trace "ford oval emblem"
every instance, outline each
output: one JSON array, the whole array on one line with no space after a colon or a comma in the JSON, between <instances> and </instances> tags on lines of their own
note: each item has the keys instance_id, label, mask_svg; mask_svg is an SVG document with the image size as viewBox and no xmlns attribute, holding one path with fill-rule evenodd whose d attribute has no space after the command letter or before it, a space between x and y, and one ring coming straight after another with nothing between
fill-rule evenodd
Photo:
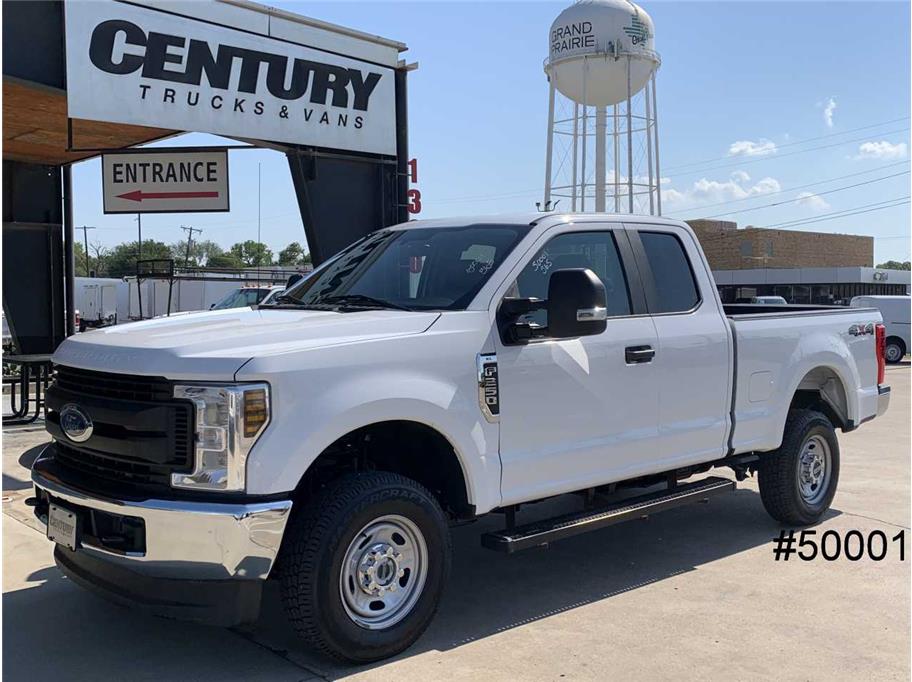
<instances>
[{"instance_id":1,"label":"ford oval emblem","mask_svg":"<svg viewBox=\"0 0 912 682\"><path fill-rule=\"evenodd\" d=\"M70 403L63 406L60 412L60 427L68 439L79 443L84 442L90 438L93 432L93 423L90 417L77 405Z\"/></svg>"}]
</instances>

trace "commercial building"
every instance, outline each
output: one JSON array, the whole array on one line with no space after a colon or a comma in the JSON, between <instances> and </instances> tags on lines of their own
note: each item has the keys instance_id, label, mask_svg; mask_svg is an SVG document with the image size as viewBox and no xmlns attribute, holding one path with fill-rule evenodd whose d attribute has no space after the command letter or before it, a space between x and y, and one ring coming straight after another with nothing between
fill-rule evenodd
<instances>
[{"instance_id":1,"label":"commercial building","mask_svg":"<svg viewBox=\"0 0 912 682\"><path fill-rule=\"evenodd\" d=\"M909 292L910 272L874 268L874 242L872 237L866 236L762 228L750 226L739 229L736 222L701 219L688 221L695 232L708 259L723 302L747 301L755 296L779 295L790 303L847 304L854 295L905 295Z\"/></svg>"}]
</instances>

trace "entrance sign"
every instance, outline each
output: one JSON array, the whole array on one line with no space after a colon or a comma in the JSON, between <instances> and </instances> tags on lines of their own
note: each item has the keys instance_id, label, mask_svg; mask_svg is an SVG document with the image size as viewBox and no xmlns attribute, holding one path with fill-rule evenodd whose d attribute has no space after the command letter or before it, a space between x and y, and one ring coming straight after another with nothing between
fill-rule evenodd
<instances>
[{"instance_id":1,"label":"entrance sign","mask_svg":"<svg viewBox=\"0 0 912 682\"><path fill-rule=\"evenodd\" d=\"M207 151L140 151L128 153L104 154L102 158L102 174L104 213L150 213L215 211L229 211L228 150Z\"/></svg>"},{"instance_id":2,"label":"entrance sign","mask_svg":"<svg viewBox=\"0 0 912 682\"><path fill-rule=\"evenodd\" d=\"M116 2L69 2L65 12L68 116L76 118L216 134L395 156L397 152L394 69L278 39L199 21L159 10Z\"/></svg>"}]
</instances>

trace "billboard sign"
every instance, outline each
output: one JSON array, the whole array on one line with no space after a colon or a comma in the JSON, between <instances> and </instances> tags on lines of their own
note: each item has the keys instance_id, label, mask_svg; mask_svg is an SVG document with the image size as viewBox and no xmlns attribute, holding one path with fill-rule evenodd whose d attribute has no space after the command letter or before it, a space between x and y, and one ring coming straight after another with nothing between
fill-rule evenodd
<instances>
[{"instance_id":1,"label":"billboard sign","mask_svg":"<svg viewBox=\"0 0 912 682\"><path fill-rule=\"evenodd\" d=\"M102 176L104 213L220 212L229 210L228 150L185 151L144 151L104 154L102 158Z\"/></svg>"},{"instance_id":2,"label":"billboard sign","mask_svg":"<svg viewBox=\"0 0 912 682\"><path fill-rule=\"evenodd\" d=\"M396 150L394 69L299 44L121 2L69 2L65 9L67 90L68 116L74 118L200 132L395 156Z\"/></svg>"}]
</instances>

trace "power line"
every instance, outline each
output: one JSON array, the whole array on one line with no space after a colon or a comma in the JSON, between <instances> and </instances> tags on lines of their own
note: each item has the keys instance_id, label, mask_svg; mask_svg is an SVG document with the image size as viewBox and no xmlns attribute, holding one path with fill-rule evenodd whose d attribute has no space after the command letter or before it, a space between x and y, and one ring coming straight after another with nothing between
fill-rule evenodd
<instances>
[{"instance_id":1,"label":"power line","mask_svg":"<svg viewBox=\"0 0 912 682\"><path fill-rule=\"evenodd\" d=\"M678 177L682 175L700 173L707 171L757 163L840 146L868 140L868 135L825 145L821 145L782 154L772 154L750 159L741 159L727 163L695 170L664 177ZM493 199L515 198L540 192L540 188L528 190L519 190L511 192L482 195L471 195L438 200L434 202L438 204L472 202ZM908 131L909 127L882 132L881 135L889 135Z\"/></svg>"},{"instance_id":2,"label":"power line","mask_svg":"<svg viewBox=\"0 0 912 682\"><path fill-rule=\"evenodd\" d=\"M688 211L702 210L708 208L764 198L774 195L829 183L839 180L875 172L898 166L908 165L910 161L900 161L866 170L834 177L827 179L804 184L756 195L685 208L677 211L678 214Z\"/></svg>"},{"instance_id":3,"label":"power line","mask_svg":"<svg viewBox=\"0 0 912 682\"><path fill-rule=\"evenodd\" d=\"M817 146L785 153L786 154L770 154L751 159L743 159L724 164L691 170L666 177L680 177L681 175L690 174L702 173L707 171L755 163L788 157L809 152L836 147L861 141L869 140L869 136L864 136L829 144ZM883 136L909 131L909 126L901 129L897 129L881 133Z\"/></svg>"},{"instance_id":4,"label":"power line","mask_svg":"<svg viewBox=\"0 0 912 682\"><path fill-rule=\"evenodd\" d=\"M843 191L861 186L867 185L905 175L909 175L910 171L903 171L903 172L890 175L824 191L815 193L813 196L821 196ZM808 197L796 197L794 198L762 205L754 207L705 216L705 218L713 218L749 212L796 202Z\"/></svg>"},{"instance_id":5,"label":"power line","mask_svg":"<svg viewBox=\"0 0 912 682\"><path fill-rule=\"evenodd\" d=\"M803 224L810 224L818 222L822 222L834 219L867 213L878 210L899 206L910 203L908 195L906 196L859 206L814 217L805 219L800 219L773 224L765 226L767 228L790 227Z\"/></svg>"},{"instance_id":6,"label":"power line","mask_svg":"<svg viewBox=\"0 0 912 682\"><path fill-rule=\"evenodd\" d=\"M834 133L798 140L780 145L776 145L776 149L780 149L794 146L817 140L826 139L855 132L862 130L866 130L910 119L906 116L874 124L867 125ZM688 163L669 166L664 170L673 170L710 163L728 158L731 158L731 154L725 156Z\"/></svg>"}]
</instances>

